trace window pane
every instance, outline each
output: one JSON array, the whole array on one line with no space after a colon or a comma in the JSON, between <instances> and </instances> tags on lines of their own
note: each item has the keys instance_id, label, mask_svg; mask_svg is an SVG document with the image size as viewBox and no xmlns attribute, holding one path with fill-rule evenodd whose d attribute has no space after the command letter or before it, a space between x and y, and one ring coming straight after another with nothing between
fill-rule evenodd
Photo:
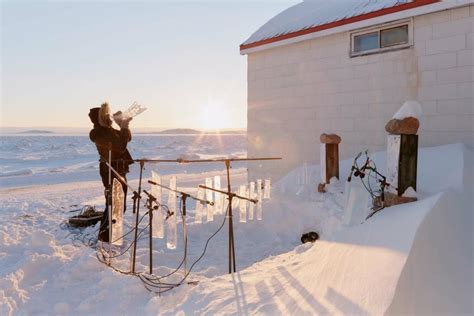
<instances>
[{"instance_id":1,"label":"window pane","mask_svg":"<svg viewBox=\"0 0 474 316\"><path fill-rule=\"evenodd\" d=\"M354 52L359 52L371 50L379 48L379 36L378 32L373 32L375 33L371 33L360 35L354 36Z\"/></svg>"},{"instance_id":2,"label":"window pane","mask_svg":"<svg viewBox=\"0 0 474 316\"><path fill-rule=\"evenodd\" d=\"M381 47L386 47L395 45L404 44L408 43L408 25L398 27L384 30L381 31Z\"/></svg>"}]
</instances>

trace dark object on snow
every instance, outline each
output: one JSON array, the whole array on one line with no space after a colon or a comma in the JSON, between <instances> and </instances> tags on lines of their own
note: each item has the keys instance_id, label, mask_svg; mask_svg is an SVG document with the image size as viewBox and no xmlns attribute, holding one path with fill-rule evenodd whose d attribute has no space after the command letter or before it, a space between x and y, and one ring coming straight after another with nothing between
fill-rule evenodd
<instances>
[{"instance_id":1,"label":"dark object on snow","mask_svg":"<svg viewBox=\"0 0 474 316\"><path fill-rule=\"evenodd\" d=\"M314 242L319 239L319 237L318 233L311 231L312 232L304 233L301 237L301 241L303 244L309 242Z\"/></svg>"},{"instance_id":2,"label":"dark object on snow","mask_svg":"<svg viewBox=\"0 0 474 316\"><path fill-rule=\"evenodd\" d=\"M102 218L103 214L103 212L98 211L97 212L93 206L85 206L82 210L80 214L69 218L68 222L70 226L75 227L85 227L94 225Z\"/></svg>"}]
</instances>

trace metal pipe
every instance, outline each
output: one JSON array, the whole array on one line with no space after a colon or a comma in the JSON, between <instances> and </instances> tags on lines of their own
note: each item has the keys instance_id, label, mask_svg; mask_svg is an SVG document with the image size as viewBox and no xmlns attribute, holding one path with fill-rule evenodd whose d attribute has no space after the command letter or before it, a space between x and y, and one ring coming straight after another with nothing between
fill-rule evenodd
<instances>
[{"instance_id":1,"label":"metal pipe","mask_svg":"<svg viewBox=\"0 0 474 316\"><path fill-rule=\"evenodd\" d=\"M197 187L202 188L216 192L218 192L227 195L231 195L240 199L246 200L255 204L258 203L258 200L254 199L246 198L248 197L241 196L232 192L231 192L220 190L205 186L206 185L200 185Z\"/></svg>"},{"instance_id":2,"label":"metal pipe","mask_svg":"<svg viewBox=\"0 0 474 316\"><path fill-rule=\"evenodd\" d=\"M148 183L154 185L164 188L170 191L175 192L182 195L187 195L187 197L189 197L197 201L211 205L214 205L214 202L206 200L200 199L182 191L179 191L171 188L164 185L159 184L151 180L148 180Z\"/></svg>"},{"instance_id":3,"label":"metal pipe","mask_svg":"<svg viewBox=\"0 0 474 316\"><path fill-rule=\"evenodd\" d=\"M135 273L136 254L137 242L138 227L139 219L140 200L141 198L141 190L142 176L144 167L144 163L142 162L141 161L140 166L139 185L136 200L137 198L137 204L136 202L137 207L136 212L136 220L135 225L134 240L132 266L132 273Z\"/></svg>"},{"instance_id":4,"label":"metal pipe","mask_svg":"<svg viewBox=\"0 0 474 316\"><path fill-rule=\"evenodd\" d=\"M173 163L171 162L178 163L202 163L219 162L223 162L230 161L228 162L237 161L251 161L274 160L280 160L283 158L279 157L264 157L262 158L230 158L208 159L189 160L185 159L166 159L162 160L158 159L140 159L130 160L134 162L161 163Z\"/></svg>"},{"instance_id":5,"label":"metal pipe","mask_svg":"<svg viewBox=\"0 0 474 316\"><path fill-rule=\"evenodd\" d=\"M109 257L108 262L109 266L111 264L112 252L112 204L111 202L112 198L111 193L112 195L112 165L111 167L112 158L111 143L109 143L109 149L108 156L109 160L108 177L109 182L108 185L107 200L106 202L108 206L107 208L108 212L108 223L109 231L108 229L109 239Z\"/></svg>"}]
</instances>

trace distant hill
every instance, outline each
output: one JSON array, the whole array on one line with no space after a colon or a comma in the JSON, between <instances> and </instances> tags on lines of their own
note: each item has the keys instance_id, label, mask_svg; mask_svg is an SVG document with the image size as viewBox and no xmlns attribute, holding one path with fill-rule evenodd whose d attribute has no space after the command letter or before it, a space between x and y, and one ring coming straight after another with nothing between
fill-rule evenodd
<instances>
[{"instance_id":1,"label":"distant hill","mask_svg":"<svg viewBox=\"0 0 474 316\"><path fill-rule=\"evenodd\" d=\"M22 134L51 134L54 132L47 130L29 130L20 132L18 133Z\"/></svg>"},{"instance_id":2,"label":"distant hill","mask_svg":"<svg viewBox=\"0 0 474 316\"><path fill-rule=\"evenodd\" d=\"M234 130L216 131L203 131L194 129L184 128L177 128L175 129L168 129L160 131L135 132L137 133L134 134L173 134L184 135L205 134L218 134L216 133L223 134L245 134L246 132L242 130L238 130L232 131Z\"/></svg>"},{"instance_id":3,"label":"distant hill","mask_svg":"<svg viewBox=\"0 0 474 316\"><path fill-rule=\"evenodd\" d=\"M158 134L200 134L203 132L198 130L185 128L178 128L176 129L169 129L157 132L154 133Z\"/></svg>"}]
</instances>

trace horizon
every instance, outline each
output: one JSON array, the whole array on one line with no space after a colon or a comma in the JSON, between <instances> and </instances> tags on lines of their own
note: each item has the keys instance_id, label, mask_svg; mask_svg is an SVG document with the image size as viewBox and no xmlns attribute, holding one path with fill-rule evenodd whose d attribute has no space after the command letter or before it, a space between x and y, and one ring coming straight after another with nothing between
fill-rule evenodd
<instances>
[{"instance_id":1,"label":"horizon","mask_svg":"<svg viewBox=\"0 0 474 316\"><path fill-rule=\"evenodd\" d=\"M99 106L103 102L109 102L113 111L124 110L135 101L147 107L147 111L134 119L131 128L152 128L245 129L247 124L247 58L239 54L239 45L262 25L276 14L299 1L295 0L262 1L228 1L215 2L197 1L168 1L133 3L103 3L55 2L33 3L6 1L1 2L2 30L2 62L1 128L31 128L40 126L86 128L90 126L88 115L89 108Z\"/></svg>"}]
</instances>

